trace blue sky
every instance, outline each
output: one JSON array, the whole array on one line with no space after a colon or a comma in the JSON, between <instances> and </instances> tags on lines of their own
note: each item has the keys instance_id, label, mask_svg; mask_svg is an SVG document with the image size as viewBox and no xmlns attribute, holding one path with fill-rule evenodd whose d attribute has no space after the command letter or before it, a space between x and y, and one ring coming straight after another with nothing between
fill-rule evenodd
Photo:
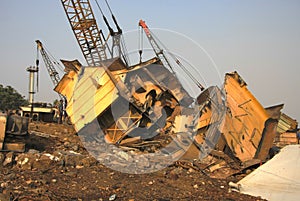
<instances>
[{"instance_id":1,"label":"blue sky","mask_svg":"<svg viewBox=\"0 0 300 201\"><path fill-rule=\"evenodd\" d=\"M206 1L202 0L177 1L171 0L153 0L149 1L137 0L109 0L111 6L121 26L125 32L137 29L139 19L144 19L150 27L168 48L191 62L197 70L196 75L204 77L198 79L208 85L218 85L222 82L216 72L220 73L223 78L225 72L238 71L248 84L251 91L264 106L268 106L281 103L285 103L284 111L291 116L300 120L299 96L300 76L300 1L296 0L249 0L245 1L233 0ZM36 56L36 49L35 40L39 38L57 59L79 59L83 64L84 61L61 4L60 0L29 0L23 1L12 0L0 2L0 24L1 28L0 47L0 53L2 69L0 76L0 84L11 85L27 97L28 89L28 74L25 70L29 65L34 65ZM40 92L36 95L36 100L52 102L57 96L52 90L53 86L41 60L41 72ZM100 27L107 31L95 5L95 1L91 0L92 5ZM131 49L137 48L137 41L129 34L127 44ZM200 47L207 51L217 66L217 71L207 56ZM98 0L104 11L108 14L108 10L104 6L104 0ZM176 34L173 32L177 32L185 36Z\"/></svg>"}]
</instances>

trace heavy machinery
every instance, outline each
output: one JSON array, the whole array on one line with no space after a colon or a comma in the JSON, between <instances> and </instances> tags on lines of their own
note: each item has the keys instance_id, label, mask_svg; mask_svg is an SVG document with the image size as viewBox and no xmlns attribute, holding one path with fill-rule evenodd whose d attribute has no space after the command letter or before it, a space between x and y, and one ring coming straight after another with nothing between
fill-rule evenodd
<instances>
[{"instance_id":1,"label":"heavy machinery","mask_svg":"<svg viewBox=\"0 0 300 201\"><path fill-rule=\"evenodd\" d=\"M24 152L25 150L25 137L27 136L28 132L28 128L29 118L10 113L11 114L1 113L0 114L0 151L9 151Z\"/></svg>"},{"instance_id":2,"label":"heavy machinery","mask_svg":"<svg viewBox=\"0 0 300 201\"><path fill-rule=\"evenodd\" d=\"M87 147L93 146L103 138L108 143L142 150L149 145L158 149L163 147L165 152L172 152L172 157L178 158L188 151L191 144L194 150L194 156L205 157L213 149L224 151L238 160L245 162L254 159L265 160L274 138L274 128L276 121L271 120L264 109L252 94L246 89L246 84L236 72L226 74L223 88L213 87L204 88L199 82L175 56L163 50L144 21L140 20L139 25L144 31L155 53L156 57L135 65L129 66L121 55L126 55L126 52L121 52L120 57L114 57L113 51L108 44L109 37L105 38L102 32L98 27L88 0L62 0L62 2L74 33L89 66L82 66L78 61L64 62L67 72L55 88L56 91L66 97L68 101L67 112L76 130L85 143L90 143ZM175 65L183 70L202 92L197 98L191 97L188 92L184 89L176 75ZM104 15L102 16L109 29L110 35L121 35L121 30L118 26L118 32L113 32ZM167 151L168 142L173 141ZM139 52L141 58L142 48Z\"/></svg>"},{"instance_id":3,"label":"heavy machinery","mask_svg":"<svg viewBox=\"0 0 300 201\"><path fill-rule=\"evenodd\" d=\"M52 60L51 60L49 55L44 48L43 45L40 40L36 40L35 42L37 43L37 48L42 56L44 62L47 69L49 75L51 79L54 86L56 86L60 80L59 74L56 69L54 65ZM37 56L36 65L39 66L39 60ZM63 99L63 98L60 94L59 96ZM56 62L55 60L54 62Z\"/></svg>"},{"instance_id":4,"label":"heavy machinery","mask_svg":"<svg viewBox=\"0 0 300 201\"><path fill-rule=\"evenodd\" d=\"M59 74L56 69L55 66L56 66L62 69L58 61L56 61L53 57L51 60L49 52L48 54L40 40L36 40L38 50L42 56L43 60L47 70L52 82L54 87L58 84L61 79L60 80ZM61 110L59 115L60 115L59 119L66 116L65 114L65 110L67 103L67 102L66 98L62 95L58 93L62 107L59 109ZM39 66L39 62L38 55L37 56L36 63L37 67Z\"/></svg>"},{"instance_id":5,"label":"heavy machinery","mask_svg":"<svg viewBox=\"0 0 300 201\"><path fill-rule=\"evenodd\" d=\"M107 37L104 36L102 29L99 29L89 0L61 0L63 6L68 19L76 39L84 56L86 61L89 66L97 66L101 65L101 62L106 60L115 56L120 56L128 68L129 60L126 54L126 47L124 41L122 37L122 30L118 24L116 19L107 1L105 1L108 7L112 17L114 23L117 28L117 31L114 31L110 25L101 8L96 0L97 5L102 15L104 21L108 28L109 32ZM108 41L111 36L112 38L112 44L110 48Z\"/></svg>"}]
</instances>

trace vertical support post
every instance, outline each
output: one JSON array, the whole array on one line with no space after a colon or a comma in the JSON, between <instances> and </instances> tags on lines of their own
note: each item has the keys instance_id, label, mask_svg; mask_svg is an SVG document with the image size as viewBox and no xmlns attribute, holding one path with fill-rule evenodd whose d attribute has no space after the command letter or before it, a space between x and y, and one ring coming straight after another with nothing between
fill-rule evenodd
<instances>
[{"instance_id":1,"label":"vertical support post","mask_svg":"<svg viewBox=\"0 0 300 201\"><path fill-rule=\"evenodd\" d=\"M34 80L35 78L34 73L37 73L38 71L38 67L31 66L26 69L29 73L29 103L31 107L31 111L30 115L31 119L33 115L34 101L34 93L35 95L34 86Z\"/></svg>"}]
</instances>

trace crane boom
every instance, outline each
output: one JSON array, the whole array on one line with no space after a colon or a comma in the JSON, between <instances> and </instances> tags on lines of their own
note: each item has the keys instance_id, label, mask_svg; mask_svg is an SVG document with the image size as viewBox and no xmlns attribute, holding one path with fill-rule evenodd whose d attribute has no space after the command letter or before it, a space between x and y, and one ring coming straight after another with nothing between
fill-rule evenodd
<instances>
[{"instance_id":1,"label":"crane boom","mask_svg":"<svg viewBox=\"0 0 300 201\"><path fill-rule=\"evenodd\" d=\"M37 46L41 54L46 67L52 81L55 87L57 85L60 80L60 79L59 75L54 66L47 53L44 48L42 44L39 40L36 40Z\"/></svg>"},{"instance_id":2,"label":"crane boom","mask_svg":"<svg viewBox=\"0 0 300 201\"><path fill-rule=\"evenodd\" d=\"M143 29L153 49L157 57L160 59L164 66L168 68L175 74L171 65L170 64L170 63L164 54L163 51L158 44L154 39L148 27L145 22L146 21L140 20L139 23L139 27L140 25Z\"/></svg>"},{"instance_id":3,"label":"crane boom","mask_svg":"<svg viewBox=\"0 0 300 201\"><path fill-rule=\"evenodd\" d=\"M107 59L106 50L106 45L104 36L101 29L100 31L98 27L89 1L90 0L61 0L74 34L77 40L79 45L88 65L93 66L100 65L101 61L105 60Z\"/></svg>"},{"instance_id":4,"label":"crane boom","mask_svg":"<svg viewBox=\"0 0 300 201\"><path fill-rule=\"evenodd\" d=\"M37 47L39 51L42 56L44 62L49 75L51 79L54 86L57 86L60 80L59 74L56 70L53 63L50 58L48 54L44 48L42 42L36 39ZM66 105L66 99L62 94L58 94L60 98L60 99L64 101L64 107L63 105L64 109ZM37 67L39 63L39 62L37 58Z\"/></svg>"}]
</instances>

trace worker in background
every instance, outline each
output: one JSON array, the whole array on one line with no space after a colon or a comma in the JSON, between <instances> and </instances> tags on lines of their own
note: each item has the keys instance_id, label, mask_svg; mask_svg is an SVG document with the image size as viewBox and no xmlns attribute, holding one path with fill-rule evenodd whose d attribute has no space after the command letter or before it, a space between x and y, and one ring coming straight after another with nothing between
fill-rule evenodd
<instances>
[{"instance_id":1,"label":"worker in background","mask_svg":"<svg viewBox=\"0 0 300 201\"><path fill-rule=\"evenodd\" d=\"M64 115L64 107L63 100L60 100L58 107L59 112L59 116L58 123L61 124L62 124Z\"/></svg>"}]
</instances>

